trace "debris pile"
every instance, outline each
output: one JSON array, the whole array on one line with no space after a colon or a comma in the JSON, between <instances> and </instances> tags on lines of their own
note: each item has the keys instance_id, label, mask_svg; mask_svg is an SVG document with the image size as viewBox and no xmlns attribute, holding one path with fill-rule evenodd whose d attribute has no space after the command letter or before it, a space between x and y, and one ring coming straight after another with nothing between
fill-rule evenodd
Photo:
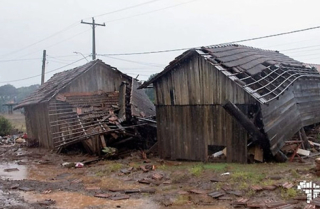
<instances>
[{"instance_id":1,"label":"debris pile","mask_svg":"<svg viewBox=\"0 0 320 209\"><path fill-rule=\"evenodd\" d=\"M128 151L128 148L136 148L145 149L152 146L155 142L156 129L155 128L155 122L152 117L156 114L154 106L145 95L137 92L144 90L134 90L138 85L132 87L123 81L119 91L111 92L104 92L104 91L85 93L61 93L56 96L54 101L50 103L50 116L52 135L55 149L59 152L70 145L80 142L88 153L100 155L104 153L111 156L122 153L114 151L110 152L112 147L116 147L120 151ZM125 149L121 149L125 144ZM133 83L137 82L133 80Z\"/></svg>"}]
</instances>

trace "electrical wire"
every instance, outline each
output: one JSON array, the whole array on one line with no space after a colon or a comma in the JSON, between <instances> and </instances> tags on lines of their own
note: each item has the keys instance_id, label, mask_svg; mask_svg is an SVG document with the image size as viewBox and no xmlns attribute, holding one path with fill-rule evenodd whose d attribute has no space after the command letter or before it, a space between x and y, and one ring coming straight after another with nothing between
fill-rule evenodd
<instances>
[{"instance_id":1,"label":"electrical wire","mask_svg":"<svg viewBox=\"0 0 320 209\"><path fill-rule=\"evenodd\" d=\"M153 3L161 0L154 0L146 2L131 6L120 9L105 13L98 15L92 16L95 17L99 17L112 14L119 12L124 11L138 7ZM92 18L90 17L86 18L83 19L85 19Z\"/></svg>"},{"instance_id":2,"label":"electrical wire","mask_svg":"<svg viewBox=\"0 0 320 209\"><path fill-rule=\"evenodd\" d=\"M280 36L296 33L302 32L310 30L319 29L320 27L320 26L315 26L317 27L312 27L286 32L275 34L264 36L252 38L244 39L236 41L221 43L223 44L216 44L219 45L224 45L238 43L263 39ZM150 54L163 53L179 51L187 50L192 49L200 49L201 47L199 46L197 47L190 47L186 48L170 49L166 50L150 51L141 52L125 53L118 53L102 54L98 54L101 56L118 56L135 55ZM215 45L210 45L213 46L217 46Z\"/></svg>"},{"instance_id":3,"label":"electrical wire","mask_svg":"<svg viewBox=\"0 0 320 209\"><path fill-rule=\"evenodd\" d=\"M134 17L141 16L156 12L164 10L171 8L177 7L185 4L191 3L196 1L200 1L198 0L192 0L190 1L181 3L166 7L159 9L154 10L143 13L138 14L134 15L121 18L108 21L104 22L107 23L109 23L118 21L128 19Z\"/></svg>"},{"instance_id":4,"label":"electrical wire","mask_svg":"<svg viewBox=\"0 0 320 209\"><path fill-rule=\"evenodd\" d=\"M18 50L14 51L11 52L6 54L0 55L2 57L14 54L29 48L44 41L49 39L61 33L71 29L71 28L75 27L78 23L79 22L75 23L74 23L59 31L45 38L33 43L22 48Z\"/></svg>"},{"instance_id":5,"label":"electrical wire","mask_svg":"<svg viewBox=\"0 0 320 209\"><path fill-rule=\"evenodd\" d=\"M35 78L41 76L41 74L33 76L32 76L20 79L13 80L9 81L5 81L1 82L0 83L10 83L20 81L27 80L33 78ZM45 74L47 74L61 69L65 67L69 66L78 62L85 59L86 58L82 58L80 59L75 61L71 63L67 64L63 66L50 71L45 72Z\"/></svg>"},{"instance_id":6,"label":"electrical wire","mask_svg":"<svg viewBox=\"0 0 320 209\"><path fill-rule=\"evenodd\" d=\"M43 58L29 58L27 59L16 59L4 60L0 60L0 62L10 62L25 61L40 60Z\"/></svg>"},{"instance_id":7,"label":"electrical wire","mask_svg":"<svg viewBox=\"0 0 320 209\"><path fill-rule=\"evenodd\" d=\"M127 62L134 63L138 64L145 65L152 67L163 68L163 65L156 63L149 63L141 62L130 60L119 58L117 58L109 56L105 56L105 57L113 59Z\"/></svg>"}]
</instances>

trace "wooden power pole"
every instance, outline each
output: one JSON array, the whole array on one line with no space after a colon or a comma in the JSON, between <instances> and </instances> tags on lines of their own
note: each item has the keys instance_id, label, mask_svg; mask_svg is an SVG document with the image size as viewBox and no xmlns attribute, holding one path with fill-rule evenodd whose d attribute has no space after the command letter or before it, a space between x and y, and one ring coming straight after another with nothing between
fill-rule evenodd
<instances>
[{"instance_id":1,"label":"wooden power pole","mask_svg":"<svg viewBox=\"0 0 320 209\"><path fill-rule=\"evenodd\" d=\"M92 35L92 60L95 60L96 59L96 55L95 40L95 27L98 26L105 26L105 23L101 24L99 24L95 23L95 21L93 17L92 18L92 23L86 22L85 23L82 19L81 22L83 24L87 24L92 25L92 30L93 28Z\"/></svg>"},{"instance_id":2,"label":"wooden power pole","mask_svg":"<svg viewBox=\"0 0 320 209\"><path fill-rule=\"evenodd\" d=\"M45 69L46 55L46 50L43 50L43 54L42 67L41 82L41 86L44 82L45 78Z\"/></svg>"}]
</instances>

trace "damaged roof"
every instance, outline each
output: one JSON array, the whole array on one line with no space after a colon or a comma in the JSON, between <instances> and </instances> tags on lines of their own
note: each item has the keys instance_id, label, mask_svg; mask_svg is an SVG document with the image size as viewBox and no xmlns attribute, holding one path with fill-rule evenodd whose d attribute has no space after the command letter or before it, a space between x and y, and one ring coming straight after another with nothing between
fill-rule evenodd
<instances>
[{"instance_id":1,"label":"damaged roof","mask_svg":"<svg viewBox=\"0 0 320 209\"><path fill-rule=\"evenodd\" d=\"M140 117L148 117L155 116L156 114L155 106L148 97L145 93L144 90L138 89L139 85L138 81L137 80L133 78L132 80L131 99L130 97L131 108L131 112L133 116Z\"/></svg>"},{"instance_id":2,"label":"damaged roof","mask_svg":"<svg viewBox=\"0 0 320 209\"><path fill-rule=\"evenodd\" d=\"M55 96L64 88L75 79L79 77L81 75L93 68L95 65L100 64L104 65L122 74L120 71L115 68L111 66L106 64L100 60L95 60L81 66L68 70L54 74L48 81L43 84L32 94L26 98L16 106L15 107L14 109L22 108L22 107L34 104L46 102L48 101ZM125 76L130 79L131 79L131 77L127 75L123 74Z\"/></svg>"},{"instance_id":3,"label":"damaged roof","mask_svg":"<svg viewBox=\"0 0 320 209\"><path fill-rule=\"evenodd\" d=\"M276 51L266 50L235 44L230 44L226 45L218 45L203 47L195 49L191 49L179 56L173 61L160 73L152 79L146 82L138 88L144 88L175 68L182 61L187 59L194 54L198 54L214 65L227 76L238 84L247 92L261 103L265 104L279 97L293 82L302 77L320 77L319 72L315 69Z\"/></svg>"}]
</instances>

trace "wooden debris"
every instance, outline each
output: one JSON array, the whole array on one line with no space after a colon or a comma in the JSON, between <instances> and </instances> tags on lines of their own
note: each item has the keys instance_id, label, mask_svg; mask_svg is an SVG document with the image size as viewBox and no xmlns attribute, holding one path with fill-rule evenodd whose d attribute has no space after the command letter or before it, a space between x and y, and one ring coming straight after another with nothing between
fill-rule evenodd
<instances>
[{"instance_id":1,"label":"wooden debris","mask_svg":"<svg viewBox=\"0 0 320 209\"><path fill-rule=\"evenodd\" d=\"M94 197L103 198L108 198L112 196L111 194L105 193L100 193L102 194L98 193L100 194L95 194Z\"/></svg>"},{"instance_id":2,"label":"wooden debris","mask_svg":"<svg viewBox=\"0 0 320 209\"><path fill-rule=\"evenodd\" d=\"M213 178L209 180L212 182L223 182L226 181L219 178Z\"/></svg>"},{"instance_id":3,"label":"wooden debris","mask_svg":"<svg viewBox=\"0 0 320 209\"><path fill-rule=\"evenodd\" d=\"M172 181L171 180L167 180L162 183L164 184L172 184Z\"/></svg>"},{"instance_id":4,"label":"wooden debris","mask_svg":"<svg viewBox=\"0 0 320 209\"><path fill-rule=\"evenodd\" d=\"M251 201L247 202L247 207L250 208L261 208L265 207L265 203L261 201Z\"/></svg>"},{"instance_id":5,"label":"wooden debris","mask_svg":"<svg viewBox=\"0 0 320 209\"><path fill-rule=\"evenodd\" d=\"M231 194L237 196L241 196L244 194L240 191L232 190L227 190L226 193Z\"/></svg>"},{"instance_id":6,"label":"wooden debris","mask_svg":"<svg viewBox=\"0 0 320 209\"><path fill-rule=\"evenodd\" d=\"M143 184L150 184L152 181L149 179L142 179L137 181L140 183Z\"/></svg>"},{"instance_id":7,"label":"wooden debris","mask_svg":"<svg viewBox=\"0 0 320 209\"><path fill-rule=\"evenodd\" d=\"M282 184L282 187L286 189L289 189L293 187L294 185L293 184L289 182L284 182L286 183Z\"/></svg>"},{"instance_id":8,"label":"wooden debris","mask_svg":"<svg viewBox=\"0 0 320 209\"><path fill-rule=\"evenodd\" d=\"M218 198L221 197L225 195L225 192L221 191L214 191L216 192L212 192L207 195L214 198Z\"/></svg>"},{"instance_id":9,"label":"wooden debris","mask_svg":"<svg viewBox=\"0 0 320 209\"><path fill-rule=\"evenodd\" d=\"M114 196L109 199L113 200L123 200L128 199L131 197L128 195L116 195L118 196Z\"/></svg>"},{"instance_id":10,"label":"wooden debris","mask_svg":"<svg viewBox=\"0 0 320 209\"><path fill-rule=\"evenodd\" d=\"M22 191L27 191L25 192L30 191L34 191L34 189L33 188L25 187L19 187L18 189Z\"/></svg>"},{"instance_id":11,"label":"wooden debris","mask_svg":"<svg viewBox=\"0 0 320 209\"><path fill-rule=\"evenodd\" d=\"M94 186L90 187L86 187L85 190L101 190L101 188L99 187Z\"/></svg>"},{"instance_id":12,"label":"wooden debris","mask_svg":"<svg viewBox=\"0 0 320 209\"><path fill-rule=\"evenodd\" d=\"M300 147L297 151L297 155L298 154L306 156L309 156L310 155L310 151L308 150L300 149Z\"/></svg>"},{"instance_id":13,"label":"wooden debris","mask_svg":"<svg viewBox=\"0 0 320 209\"><path fill-rule=\"evenodd\" d=\"M275 202L271 202L266 204L267 208L274 208L288 204L284 201L277 201Z\"/></svg>"},{"instance_id":14,"label":"wooden debris","mask_svg":"<svg viewBox=\"0 0 320 209\"><path fill-rule=\"evenodd\" d=\"M161 181L159 180L163 179L163 175L158 173L156 173L152 175L152 179L156 179L154 180Z\"/></svg>"},{"instance_id":15,"label":"wooden debris","mask_svg":"<svg viewBox=\"0 0 320 209\"><path fill-rule=\"evenodd\" d=\"M277 209L294 209L295 207L296 206L289 204L288 204L281 206L277 207Z\"/></svg>"},{"instance_id":16,"label":"wooden debris","mask_svg":"<svg viewBox=\"0 0 320 209\"><path fill-rule=\"evenodd\" d=\"M16 189L21 185L18 184L14 184L10 186L10 189Z\"/></svg>"},{"instance_id":17,"label":"wooden debris","mask_svg":"<svg viewBox=\"0 0 320 209\"><path fill-rule=\"evenodd\" d=\"M252 190L257 191L262 191L263 189L263 187L259 185L252 185L251 188Z\"/></svg>"},{"instance_id":18,"label":"wooden debris","mask_svg":"<svg viewBox=\"0 0 320 209\"><path fill-rule=\"evenodd\" d=\"M51 199L45 199L47 200L37 202L39 205L44 206L48 206L56 203L56 201Z\"/></svg>"},{"instance_id":19,"label":"wooden debris","mask_svg":"<svg viewBox=\"0 0 320 209\"><path fill-rule=\"evenodd\" d=\"M245 206L247 203L249 199L245 198L240 198L238 199L231 204L234 206Z\"/></svg>"},{"instance_id":20,"label":"wooden debris","mask_svg":"<svg viewBox=\"0 0 320 209\"><path fill-rule=\"evenodd\" d=\"M8 168L3 170L5 171L3 172L10 172L19 171L19 169L17 168Z\"/></svg>"},{"instance_id":21,"label":"wooden debris","mask_svg":"<svg viewBox=\"0 0 320 209\"><path fill-rule=\"evenodd\" d=\"M123 191L127 194L130 193L146 193L153 194L157 191L155 189L151 188L141 188L143 189L137 189L127 190Z\"/></svg>"}]
</instances>

